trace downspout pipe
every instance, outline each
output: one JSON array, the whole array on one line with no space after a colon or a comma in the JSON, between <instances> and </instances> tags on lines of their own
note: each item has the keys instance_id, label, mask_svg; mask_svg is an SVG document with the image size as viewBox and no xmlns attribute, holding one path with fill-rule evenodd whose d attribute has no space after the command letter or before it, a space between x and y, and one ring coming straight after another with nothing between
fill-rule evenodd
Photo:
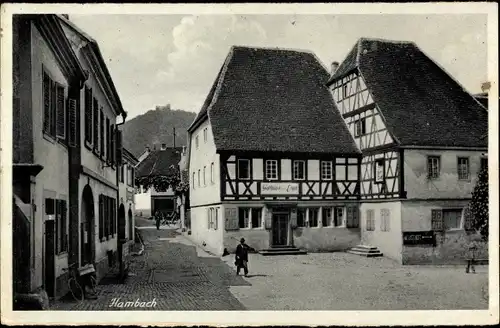
<instances>
[{"instance_id":1,"label":"downspout pipe","mask_svg":"<svg viewBox=\"0 0 500 328\"><path fill-rule=\"evenodd\" d=\"M117 231L117 249L120 253L118 254L119 262L120 281L123 282L125 278L123 252L123 241L119 238L120 234L120 231ZM123 159L119 167L117 164L116 176L117 194L117 204L118 208L116 209L118 215L118 209L120 206L120 191L119 187L120 183L120 175L121 167L123 164ZM122 117L122 122L116 124L116 128L117 128L125 123L127 115L127 111L123 111L123 114L119 115ZM120 229L120 222L117 222L118 229ZM123 142L122 147L123 149ZM123 155L123 150L122 153Z\"/></svg>"}]
</instances>

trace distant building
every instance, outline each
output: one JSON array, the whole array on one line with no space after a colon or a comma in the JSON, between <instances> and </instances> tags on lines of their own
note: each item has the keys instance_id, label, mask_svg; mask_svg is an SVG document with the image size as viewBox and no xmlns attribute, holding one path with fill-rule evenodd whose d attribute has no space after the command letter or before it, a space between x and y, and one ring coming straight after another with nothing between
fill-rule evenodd
<instances>
[{"instance_id":1,"label":"distant building","mask_svg":"<svg viewBox=\"0 0 500 328\"><path fill-rule=\"evenodd\" d=\"M147 149L145 153L139 157L139 162L135 168L137 178L160 176L167 176L173 172L179 175L179 164L181 160L182 147L167 147L165 143L162 146L153 150ZM136 190L135 199L136 213L141 216L148 217L152 216L158 210L169 214L174 211L179 211L177 196L173 189L171 188L164 192L157 191L153 188L146 189L141 185L137 185Z\"/></svg>"},{"instance_id":2,"label":"distant building","mask_svg":"<svg viewBox=\"0 0 500 328\"><path fill-rule=\"evenodd\" d=\"M265 252L271 247L281 247L293 252L303 249L312 251L345 250L360 243L358 218L359 180L361 155L333 101L326 84L330 74L312 53L277 49L232 47L197 117L188 130L189 136L189 161L191 224L192 239L221 255L225 247L232 252L242 236L250 246Z\"/></svg>"},{"instance_id":3,"label":"distant building","mask_svg":"<svg viewBox=\"0 0 500 328\"><path fill-rule=\"evenodd\" d=\"M334 70L328 83L335 101L356 143L363 153L360 178L361 188L361 238L363 244L377 246L385 255L403 263L447 263L463 261L470 238L470 216L466 208L469 202L480 168L486 164L488 115L486 110L449 75L413 43L370 39L360 39L340 65Z\"/></svg>"}]
</instances>

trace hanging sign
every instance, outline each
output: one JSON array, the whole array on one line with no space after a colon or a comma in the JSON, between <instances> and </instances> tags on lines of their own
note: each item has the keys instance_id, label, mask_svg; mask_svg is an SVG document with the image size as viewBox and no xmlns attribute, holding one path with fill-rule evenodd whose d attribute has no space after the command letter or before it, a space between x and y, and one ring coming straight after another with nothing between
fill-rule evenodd
<instances>
[{"instance_id":1,"label":"hanging sign","mask_svg":"<svg viewBox=\"0 0 500 328\"><path fill-rule=\"evenodd\" d=\"M272 183L264 182L262 183L261 184L261 194L270 194L274 195L281 194L295 195L299 193L299 184L297 183Z\"/></svg>"}]
</instances>

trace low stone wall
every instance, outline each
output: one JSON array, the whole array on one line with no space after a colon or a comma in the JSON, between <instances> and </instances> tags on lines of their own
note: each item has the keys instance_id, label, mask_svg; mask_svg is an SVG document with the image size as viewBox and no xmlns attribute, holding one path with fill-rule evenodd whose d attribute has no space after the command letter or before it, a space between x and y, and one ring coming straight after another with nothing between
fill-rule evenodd
<instances>
[{"instance_id":1,"label":"low stone wall","mask_svg":"<svg viewBox=\"0 0 500 328\"><path fill-rule=\"evenodd\" d=\"M304 249L311 252L321 252L344 251L359 244L361 237L359 228L353 229L329 227L322 227L318 228L298 228L293 231L293 238L294 246Z\"/></svg>"},{"instance_id":2,"label":"low stone wall","mask_svg":"<svg viewBox=\"0 0 500 328\"><path fill-rule=\"evenodd\" d=\"M467 259L472 256L468 246L472 244L476 245L475 258L488 259L488 244L482 240L478 234L465 232L464 230L458 230L456 231L449 231L436 234L436 246L403 246L403 264L433 264L437 265L444 264L465 264Z\"/></svg>"}]
</instances>

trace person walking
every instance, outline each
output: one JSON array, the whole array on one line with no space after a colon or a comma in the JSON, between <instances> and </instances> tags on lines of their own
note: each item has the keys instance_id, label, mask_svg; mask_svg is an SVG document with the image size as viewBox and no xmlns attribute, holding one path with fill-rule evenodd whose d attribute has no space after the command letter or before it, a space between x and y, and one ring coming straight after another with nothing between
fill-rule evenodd
<instances>
[{"instance_id":1,"label":"person walking","mask_svg":"<svg viewBox=\"0 0 500 328\"><path fill-rule=\"evenodd\" d=\"M235 256L236 254L236 261L237 273L236 273L238 276L240 271L243 267L245 278L248 274L248 253L251 248L245 243L245 239L241 237L240 244L237 246Z\"/></svg>"},{"instance_id":2,"label":"person walking","mask_svg":"<svg viewBox=\"0 0 500 328\"><path fill-rule=\"evenodd\" d=\"M160 230L160 226L161 220L160 211L156 211L155 216L157 230Z\"/></svg>"}]
</instances>

